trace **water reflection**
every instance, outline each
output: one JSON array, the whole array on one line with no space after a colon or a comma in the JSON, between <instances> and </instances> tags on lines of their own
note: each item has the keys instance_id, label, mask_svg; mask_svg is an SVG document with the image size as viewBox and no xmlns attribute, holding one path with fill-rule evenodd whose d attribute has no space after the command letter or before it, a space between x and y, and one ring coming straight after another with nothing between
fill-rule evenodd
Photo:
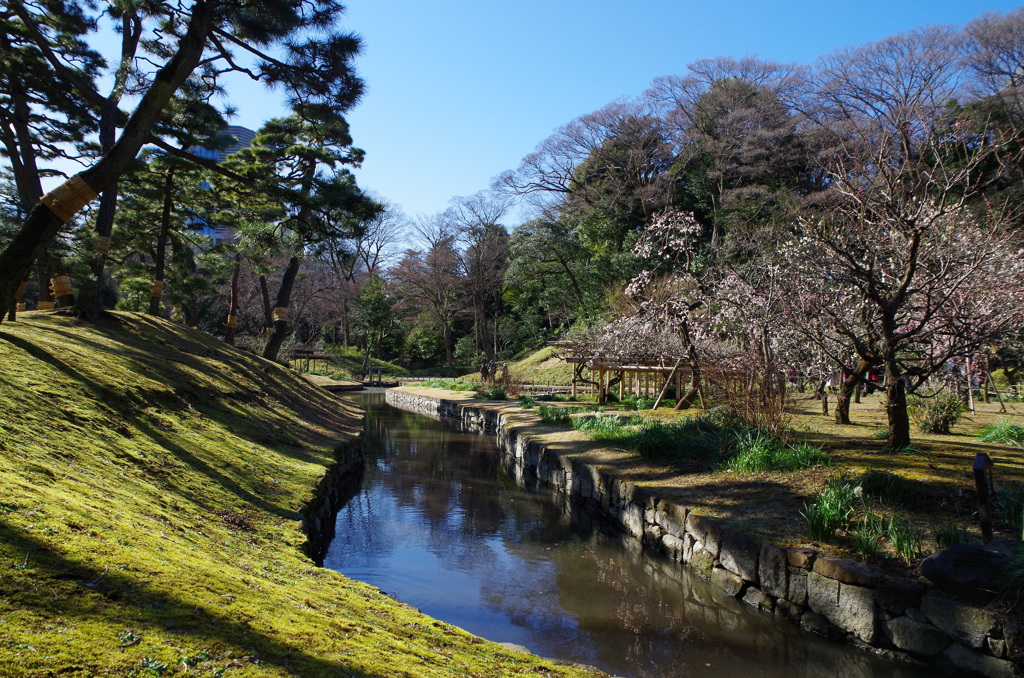
<instances>
[{"instance_id":1,"label":"water reflection","mask_svg":"<svg viewBox=\"0 0 1024 678\"><path fill-rule=\"evenodd\" d=\"M521 491L500 469L497 451L490 437L459 433L440 422L385 406L382 394L361 396L366 407L367 467L362 490L339 511L335 535L323 564L379 588L435 617L492 640L520 644L540 655L583 662L620 676L875 676L924 676L932 674L821 639L721 594L677 566L640 553L634 542L603 534L592 524L576 525L541 496Z\"/></svg>"}]
</instances>

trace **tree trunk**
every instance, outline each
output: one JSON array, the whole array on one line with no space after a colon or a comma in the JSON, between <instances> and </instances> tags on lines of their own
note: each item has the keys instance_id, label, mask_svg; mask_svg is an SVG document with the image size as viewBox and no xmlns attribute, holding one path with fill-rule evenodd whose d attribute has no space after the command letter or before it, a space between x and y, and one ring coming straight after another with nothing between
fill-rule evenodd
<instances>
[{"instance_id":1,"label":"tree trunk","mask_svg":"<svg viewBox=\"0 0 1024 678\"><path fill-rule=\"evenodd\" d=\"M450 323L446 323L443 330L443 338L445 346L447 373L449 377L454 377L454 369L451 342L451 328Z\"/></svg>"},{"instance_id":2,"label":"tree trunk","mask_svg":"<svg viewBox=\"0 0 1024 678\"><path fill-rule=\"evenodd\" d=\"M128 121L115 145L93 165L74 176L64 184L46 193L31 210L22 227L0 255L0 300L10 301L17 287L45 248L76 213L129 169L169 101L180 86L196 68L204 51L206 40L213 28L213 18L218 5L201 1L194 4L186 33L179 42L177 51L159 71Z\"/></svg>"},{"instance_id":3,"label":"tree trunk","mask_svg":"<svg viewBox=\"0 0 1024 678\"><path fill-rule=\"evenodd\" d=\"M835 411L835 423L841 425L850 425L851 421L849 416L851 403L851 394L859 393L859 388L864 378L871 366L867 361L861 360L855 368L840 382ZM843 365L843 373L847 370ZM859 402L859 398L855 399Z\"/></svg>"},{"instance_id":4,"label":"tree trunk","mask_svg":"<svg viewBox=\"0 0 1024 678\"><path fill-rule=\"evenodd\" d=\"M50 280L53 269L53 261L48 251L44 249L38 260L37 273L37 282L38 290L37 309L46 310L53 308L53 299L50 288Z\"/></svg>"},{"instance_id":5,"label":"tree trunk","mask_svg":"<svg viewBox=\"0 0 1024 678\"><path fill-rule=\"evenodd\" d=\"M230 345L234 345L235 341L237 326L237 319L239 303L238 298L239 294L238 289L241 267L241 254L236 254L235 259L235 266L232 277L229 305L229 311L226 325L225 342Z\"/></svg>"},{"instance_id":6,"label":"tree trunk","mask_svg":"<svg viewBox=\"0 0 1024 678\"><path fill-rule=\"evenodd\" d=\"M886 446L887 451L894 452L910 445L910 427L905 384L894 360L890 359L886 361L886 387L887 415L889 427L889 436Z\"/></svg>"},{"instance_id":7,"label":"tree trunk","mask_svg":"<svg viewBox=\"0 0 1024 678\"><path fill-rule=\"evenodd\" d=\"M276 302L273 321L273 331L263 353L263 358L276 361L281 348L290 331L290 326L287 316L290 300L290 296L301 265L301 258L296 255L291 258L283 275Z\"/></svg>"},{"instance_id":8,"label":"tree trunk","mask_svg":"<svg viewBox=\"0 0 1024 678\"><path fill-rule=\"evenodd\" d=\"M261 297L263 305L264 319L264 327L268 337L272 333L274 324L268 284L267 279L265 275L260 275L259 278Z\"/></svg>"},{"instance_id":9,"label":"tree trunk","mask_svg":"<svg viewBox=\"0 0 1024 678\"><path fill-rule=\"evenodd\" d=\"M702 376L696 352L692 344L687 348L688 358L691 369L691 386L688 392L678 399L677 403L673 410L678 410L689 409L700 395L700 389L702 385Z\"/></svg>"}]
</instances>

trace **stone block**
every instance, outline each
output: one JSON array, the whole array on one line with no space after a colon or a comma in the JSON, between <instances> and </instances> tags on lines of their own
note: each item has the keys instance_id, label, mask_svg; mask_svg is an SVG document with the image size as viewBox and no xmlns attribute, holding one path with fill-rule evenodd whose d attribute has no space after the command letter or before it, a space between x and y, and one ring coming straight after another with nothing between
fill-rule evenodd
<instances>
[{"instance_id":1,"label":"stone block","mask_svg":"<svg viewBox=\"0 0 1024 678\"><path fill-rule=\"evenodd\" d=\"M721 567L716 567L712 569L710 578L712 584L723 591L728 595L734 597L738 596L743 590L745 583L743 579L737 575Z\"/></svg>"},{"instance_id":2,"label":"stone block","mask_svg":"<svg viewBox=\"0 0 1024 678\"><path fill-rule=\"evenodd\" d=\"M641 538L644 533L643 509L639 505L631 503L623 506L619 517L622 525L630 535L637 539Z\"/></svg>"},{"instance_id":3,"label":"stone block","mask_svg":"<svg viewBox=\"0 0 1024 678\"><path fill-rule=\"evenodd\" d=\"M816 550L809 548L796 547L787 549L787 561L788 565L804 569L811 569L817 554Z\"/></svg>"},{"instance_id":4,"label":"stone block","mask_svg":"<svg viewBox=\"0 0 1024 678\"><path fill-rule=\"evenodd\" d=\"M872 590L863 587L846 584L813 571L808 574L807 586L808 590L808 603L811 610L820 614L838 628L852 633L865 642L870 643L874 640L877 628L876 605Z\"/></svg>"},{"instance_id":5,"label":"stone block","mask_svg":"<svg viewBox=\"0 0 1024 678\"><path fill-rule=\"evenodd\" d=\"M740 576L744 579L757 585L759 584L759 573L758 569L761 543L741 532L730 529L722 529L720 547L718 558L725 568Z\"/></svg>"},{"instance_id":6,"label":"stone block","mask_svg":"<svg viewBox=\"0 0 1024 678\"><path fill-rule=\"evenodd\" d=\"M812 611L807 611L802 614L800 618L800 625L804 629L825 637L829 637L833 635L831 626L825 617Z\"/></svg>"},{"instance_id":7,"label":"stone block","mask_svg":"<svg viewBox=\"0 0 1024 678\"><path fill-rule=\"evenodd\" d=\"M788 572L786 554L781 548L767 543L762 543L759 560L758 568L760 587L765 593L777 598L786 598L788 594Z\"/></svg>"},{"instance_id":8,"label":"stone block","mask_svg":"<svg viewBox=\"0 0 1024 678\"><path fill-rule=\"evenodd\" d=\"M687 533L683 537L683 541L682 562L689 563L692 557L693 550L696 544L696 540L692 535Z\"/></svg>"},{"instance_id":9,"label":"stone block","mask_svg":"<svg viewBox=\"0 0 1024 678\"><path fill-rule=\"evenodd\" d=\"M902 581L900 582L884 582L878 585L876 592L876 599L880 607L890 613L897 616L907 613L908 608L916 608L920 605L921 597L927 592L928 588L923 582Z\"/></svg>"},{"instance_id":10,"label":"stone block","mask_svg":"<svg viewBox=\"0 0 1024 678\"><path fill-rule=\"evenodd\" d=\"M813 566L813 571L818 574L843 583L860 586L875 587L882 581L881 575L869 569L861 563L851 560L826 557L822 556L815 559Z\"/></svg>"},{"instance_id":11,"label":"stone block","mask_svg":"<svg viewBox=\"0 0 1024 678\"><path fill-rule=\"evenodd\" d=\"M796 604L791 601L784 599L778 599L776 602L775 612L780 615L793 622L799 622L804 610L801 606Z\"/></svg>"},{"instance_id":12,"label":"stone block","mask_svg":"<svg viewBox=\"0 0 1024 678\"><path fill-rule=\"evenodd\" d=\"M988 649L990 654L998 658L1002 658L1006 656L1006 641L1002 639L997 639L989 637L987 640Z\"/></svg>"},{"instance_id":13,"label":"stone block","mask_svg":"<svg viewBox=\"0 0 1024 678\"><path fill-rule=\"evenodd\" d=\"M804 571L799 569L795 572L790 571L786 598L800 606L806 605L807 601L807 580L808 574Z\"/></svg>"},{"instance_id":14,"label":"stone block","mask_svg":"<svg viewBox=\"0 0 1024 678\"><path fill-rule=\"evenodd\" d=\"M700 543L703 549L715 558L719 555L721 536L721 527L717 522L709 518L691 512L687 515L686 522L686 529L689 534L693 535L696 541Z\"/></svg>"},{"instance_id":15,"label":"stone block","mask_svg":"<svg viewBox=\"0 0 1024 678\"><path fill-rule=\"evenodd\" d=\"M649 548L657 552L660 552L662 548L662 537L664 533L660 527L656 525L646 525L644 529L644 544Z\"/></svg>"},{"instance_id":16,"label":"stone block","mask_svg":"<svg viewBox=\"0 0 1024 678\"><path fill-rule=\"evenodd\" d=\"M663 550L676 562L682 560L684 545L683 540L670 533L666 533L662 537L661 541Z\"/></svg>"},{"instance_id":17,"label":"stone block","mask_svg":"<svg viewBox=\"0 0 1024 678\"><path fill-rule=\"evenodd\" d=\"M668 533L682 539L685 533L685 524L687 512L686 508L677 504L669 502L665 502L661 504L661 509L658 514L658 524Z\"/></svg>"},{"instance_id":18,"label":"stone block","mask_svg":"<svg viewBox=\"0 0 1024 678\"><path fill-rule=\"evenodd\" d=\"M995 633L999 627L998 621L993 614L979 607L946 598L933 594L922 596L921 610L933 624L955 640L975 649L983 648L987 636L1001 634Z\"/></svg>"},{"instance_id":19,"label":"stone block","mask_svg":"<svg viewBox=\"0 0 1024 678\"><path fill-rule=\"evenodd\" d=\"M692 550L691 557L688 562L693 571L706 578L709 578L714 565L715 558L699 545L694 543Z\"/></svg>"},{"instance_id":20,"label":"stone block","mask_svg":"<svg viewBox=\"0 0 1024 678\"><path fill-rule=\"evenodd\" d=\"M947 649L936 657L935 662L936 667L949 673L960 676L979 675L989 678L1012 678L1017 675L1012 662L978 653L958 643L952 643Z\"/></svg>"},{"instance_id":21,"label":"stone block","mask_svg":"<svg viewBox=\"0 0 1024 678\"><path fill-rule=\"evenodd\" d=\"M634 488L632 501L646 509L656 509L659 499L659 498L648 490L638 486Z\"/></svg>"},{"instance_id":22,"label":"stone block","mask_svg":"<svg viewBox=\"0 0 1024 678\"><path fill-rule=\"evenodd\" d=\"M761 590L753 586L748 586L743 595L743 601L752 606L761 610L769 613L774 611L774 602L771 597L767 595Z\"/></svg>"},{"instance_id":23,"label":"stone block","mask_svg":"<svg viewBox=\"0 0 1024 678\"><path fill-rule=\"evenodd\" d=\"M918 655L933 656L949 647L952 641L944 632L932 625L913 620L907 616L901 616L882 623L881 627L884 634L897 648Z\"/></svg>"}]
</instances>

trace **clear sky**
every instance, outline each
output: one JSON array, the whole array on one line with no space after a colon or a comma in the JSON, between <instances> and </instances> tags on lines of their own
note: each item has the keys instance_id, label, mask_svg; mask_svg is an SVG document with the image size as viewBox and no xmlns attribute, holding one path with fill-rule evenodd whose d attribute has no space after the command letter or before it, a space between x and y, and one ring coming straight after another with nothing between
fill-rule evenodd
<instances>
[{"instance_id":1,"label":"clear sky","mask_svg":"<svg viewBox=\"0 0 1024 678\"><path fill-rule=\"evenodd\" d=\"M411 216L442 211L452 196L472 194L489 186L492 177L515 166L557 127L622 97L636 97L658 76L684 73L686 65L704 57L757 55L773 61L807 63L838 48L872 42L925 24L962 24L988 10L1009 11L1019 3L996 0L649 0L519 0L511 3L482 0L349 0L345 28L362 36L365 50L356 67L368 85L365 99L348 115L356 145L366 151L366 162L356 172L359 184L399 204ZM271 108L272 96L240 90L233 98L240 112L233 122L254 128L280 111Z\"/></svg>"}]
</instances>

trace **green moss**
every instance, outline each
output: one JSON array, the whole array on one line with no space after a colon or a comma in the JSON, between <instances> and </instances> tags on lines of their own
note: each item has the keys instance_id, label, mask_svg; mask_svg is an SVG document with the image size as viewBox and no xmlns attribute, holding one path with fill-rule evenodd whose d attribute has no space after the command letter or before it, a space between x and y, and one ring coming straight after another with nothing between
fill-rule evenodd
<instances>
[{"instance_id":1,"label":"green moss","mask_svg":"<svg viewBox=\"0 0 1024 678\"><path fill-rule=\"evenodd\" d=\"M207 336L145 315L114 314L94 326L43 313L26 313L0 330L0 676L127 676L138 675L331 676L535 675L545 670L560 675L583 675L582 671L530 656L516 655L428 617L338 573L314 567L303 554L299 515L331 460L334 447L357 434L358 412L279 366L235 350Z\"/></svg>"}]
</instances>

